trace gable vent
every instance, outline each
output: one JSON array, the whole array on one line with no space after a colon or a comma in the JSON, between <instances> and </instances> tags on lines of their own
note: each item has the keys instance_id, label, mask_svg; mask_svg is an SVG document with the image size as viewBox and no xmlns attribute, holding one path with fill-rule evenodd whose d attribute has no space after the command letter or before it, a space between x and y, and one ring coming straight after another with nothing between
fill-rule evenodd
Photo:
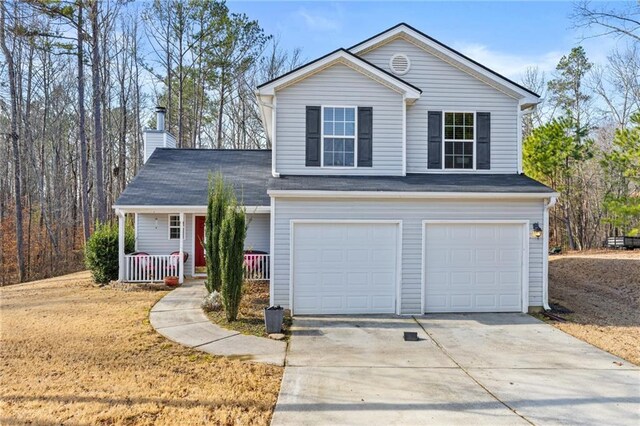
<instances>
[{"instance_id":1,"label":"gable vent","mask_svg":"<svg viewBox=\"0 0 640 426\"><path fill-rule=\"evenodd\" d=\"M404 75L409 71L410 67L410 61L407 55L403 54L396 54L391 57L389 62L390 68L393 73L397 75Z\"/></svg>"}]
</instances>

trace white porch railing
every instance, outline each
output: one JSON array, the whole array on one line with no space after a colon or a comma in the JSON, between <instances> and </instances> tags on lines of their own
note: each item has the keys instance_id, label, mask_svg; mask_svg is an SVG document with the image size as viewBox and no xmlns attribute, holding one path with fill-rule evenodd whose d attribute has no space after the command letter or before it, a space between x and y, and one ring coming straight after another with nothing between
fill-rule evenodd
<instances>
[{"instance_id":1,"label":"white porch railing","mask_svg":"<svg viewBox=\"0 0 640 426\"><path fill-rule=\"evenodd\" d=\"M180 255L125 255L125 281L130 282L154 282L163 281L166 276L179 276L179 265Z\"/></svg>"},{"instance_id":2,"label":"white porch railing","mask_svg":"<svg viewBox=\"0 0 640 426\"><path fill-rule=\"evenodd\" d=\"M269 254L244 254L244 275L246 280L250 281L269 280L270 278L270 269Z\"/></svg>"}]
</instances>

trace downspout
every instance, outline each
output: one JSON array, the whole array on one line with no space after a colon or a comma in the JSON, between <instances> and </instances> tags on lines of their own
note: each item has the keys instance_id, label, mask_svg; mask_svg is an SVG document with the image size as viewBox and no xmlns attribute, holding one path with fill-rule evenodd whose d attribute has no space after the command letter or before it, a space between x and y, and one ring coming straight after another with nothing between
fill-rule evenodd
<instances>
[{"instance_id":1,"label":"downspout","mask_svg":"<svg viewBox=\"0 0 640 426\"><path fill-rule=\"evenodd\" d=\"M542 301L544 310L550 310L548 299L548 279L549 245L549 210L557 203L557 197L551 197L545 201L543 216L544 235L543 242L543 290Z\"/></svg>"}]
</instances>

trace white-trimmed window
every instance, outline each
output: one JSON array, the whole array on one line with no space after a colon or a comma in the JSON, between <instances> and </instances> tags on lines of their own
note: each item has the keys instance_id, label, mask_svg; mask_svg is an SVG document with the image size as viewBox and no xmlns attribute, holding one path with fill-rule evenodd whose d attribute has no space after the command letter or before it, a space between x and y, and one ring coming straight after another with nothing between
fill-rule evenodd
<instances>
[{"instance_id":1,"label":"white-trimmed window","mask_svg":"<svg viewBox=\"0 0 640 426\"><path fill-rule=\"evenodd\" d=\"M357 132L356 107L346 107L322 106L322 165L325 167L356 167L356 136Z\"/></svg>"},{"instance_id":2,"label":"white-trimmed window","mask_svg":"<svg viewBox=\"0 0 640 426\"><path fill-rule=\"evenodd\" d=\"M180 238L180 214L170 214L168 218L168 238L171 240ZM183 222L183 229L182 235L185 240L184 224Z\"/></svg>"},{"instance_id":3,"label":"white-trimmed window","mask_svg":"<svg viewBox=\"0 0 640 426\"><path fill-rule=\"evenodd\" d=\"M445 169L474 169L474 161L476 134L475 127L475 113L471 112L444 112L444 147L443 152Z\"/></svg>"}]
</instances>

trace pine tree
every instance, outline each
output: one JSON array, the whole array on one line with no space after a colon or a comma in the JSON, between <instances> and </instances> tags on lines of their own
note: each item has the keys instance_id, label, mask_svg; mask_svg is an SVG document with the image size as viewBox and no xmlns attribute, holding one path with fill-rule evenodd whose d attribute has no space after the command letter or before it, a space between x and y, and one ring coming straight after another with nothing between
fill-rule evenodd
<instances>
[{"instance_id":1,"label":"pine tree","mask_svg":"<svg viewBox=\"0 0 640 426\"><path fill-rule=\"evenodd\" d=\"M222 274L222 300L225 311L227 321L236 321L242 294L242 287L244 279L244 270L243 266L244 260L244 242L246 234L246 218L244 210L240 208L234 203L228 209L224 218L220 232L220 259Z\"/></svg>"},{"instance_id":2,"label":"pine tree","mask_svg":"<svg viewBox=\"0 0 640 426\"><path fill-rule=\"evenodd\" d=\"M221 226L226 212L230 204L234 198L232 188L226 185L223 177L221 173L217 173L215 177L209 176L209 193L207 211L205 222L205 253L207 272L207 277L205 285L209 293L216 291L221 292L222 280L220 265L220 252L219 239Z\"/></svg>"}]
</instances>

